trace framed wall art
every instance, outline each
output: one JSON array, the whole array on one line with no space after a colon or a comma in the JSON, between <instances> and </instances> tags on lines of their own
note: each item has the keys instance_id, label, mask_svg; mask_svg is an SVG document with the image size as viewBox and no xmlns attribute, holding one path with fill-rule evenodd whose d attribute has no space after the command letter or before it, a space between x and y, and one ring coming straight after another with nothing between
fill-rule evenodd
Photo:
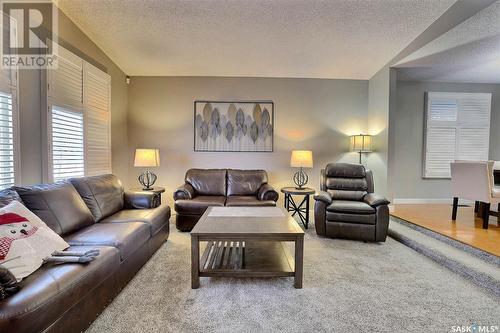
<instances>
[{"instance_id":1,"label":"framed wall art","mask_svg":"<svg viewBox=\"0 0 500 333\"><path fill-rule=\"evenodd\" d=\"M219 152L273 152L274 123L274 103L271 101L237 101L233 102L217 101L194 101L194 151Z\"/></svg>"}]
</instances>

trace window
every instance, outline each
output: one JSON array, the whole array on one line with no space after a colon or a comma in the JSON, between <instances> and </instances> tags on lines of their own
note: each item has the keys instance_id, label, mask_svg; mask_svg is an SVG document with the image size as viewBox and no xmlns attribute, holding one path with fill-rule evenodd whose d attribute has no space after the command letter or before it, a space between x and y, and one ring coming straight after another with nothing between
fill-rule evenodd
<instances>
[{"instance_id":1,"label":"window","mask_svg":"<svg viewBox=\"0 0 500 333\"><path fill-rule=\"evenodd\" d=\"M17 102L17 69L12 68L0 69L0 189L4 189L14 185L20 182L19 145L18 115ZM10 17L3 15L4 31L10 30ZM15 37L16 31L9 31Z\"/></svg>"},{"instance_id":2,"label":"window","mask_svg":"<svg viewBox=\"0 0 500 333\"><path fill-rule=\"evenodd\" d=\"M52 160L52 172L54 181L62 180L73 177L84 176L84 147L83 124L83 114L79 112L73 112L56 106L52 106L51 118L52 128L51 134Z\"/></svg>"},{"instance_id":3,"label":"window","mask_svg":"<svg viewBox=\"0 0 500 333\"><path fill-rule=\"evenodd\" d=\"M424 163L424 178L450 178L450 163L456 160L462 160L481 161L488 160L489 150L490 119L491 105L491 93L452 93L430 92L426 96L426 111Z\"/></svg>"},{"instance_id":4,"label":"window","mask_svg":"<svg viewBox=\"0 0 500 333\"><path fill-rule=\"evenodd\" d=\"M14 101L12 93L7 93L0 91L0 189L3 189L12 186L16 183L16 152L14 144L15 139L14 132L13 101Z\"/></svg>"},{"instance_id":5,"label":"window","mask_svg":"<svg viewBox=\"0 0 500 333\"><path fill-rule=\"evenodd\" d=\"M110 79L109 75L86 62L79 57L59 46L58 51L58 68L49 70L47 74L47 87L48 123L47 132L49 157L48 162L48 181L57 181L87 175L97 175L111 172L110 96Z\"/></svg>"}]
</instances>

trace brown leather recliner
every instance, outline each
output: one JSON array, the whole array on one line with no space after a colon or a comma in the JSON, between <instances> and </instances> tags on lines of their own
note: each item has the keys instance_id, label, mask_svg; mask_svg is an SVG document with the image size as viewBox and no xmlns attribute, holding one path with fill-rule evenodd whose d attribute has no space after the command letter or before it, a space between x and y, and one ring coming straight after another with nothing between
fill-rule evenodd
<instances>
[{"instance_id":1,"label":"brown leather recliner","mask_svg":"<svg viewBox=\"0 0 500 333\"><path fill-rule=\"evenodd\" d=\"M169 233L170 208L166 205L159 206L155 193L138 193L124 191L120 181L113 174L73 179L68 182L19 187L0 192L0 205L4 205L13 200L21 201L53 230L64 238L70 245L70 250L82 250L99 249L100 253L95 260L85 265L73 263L60 265L46 264L20 282L20 290L6 299L0 301L0 332L79 332L85 330L96 317L111 301L159 247L167 240Z\"/></svg>"},{"instance_id":2,"label":"brown leather recliner","mask_svg":"<svg viewBox=\"0 0 500 333\"><path fill-rule=\"evenodd\" d=\"M362 165L341 163L332 163L327 165L325 169L321 170L320 189L314 196L315 202L314 212L316 233L323 236L369 241L384 242L387 235L389 220L388 200L381 196L374 193L373 173Z\"/></svg>"},{"instance_id":3,"label":"brown leather recliner","mask_svg":"<svg viewBox=\"0 0 500 333\"><path fill-rule=\"evenodd\" d=\"M176 227L181 231L190 231L209 206L276 206L279 194L268 183L267 171L261 170L208 169L189 169L186 173L184 184L176 189L173 195L175 201L176 221Z\"/></svg>"}]
</instances>

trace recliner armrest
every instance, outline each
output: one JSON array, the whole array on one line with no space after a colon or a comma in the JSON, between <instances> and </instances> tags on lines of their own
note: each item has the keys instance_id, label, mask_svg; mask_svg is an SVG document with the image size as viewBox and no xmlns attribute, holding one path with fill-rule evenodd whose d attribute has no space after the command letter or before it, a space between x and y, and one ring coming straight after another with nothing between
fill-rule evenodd
<instances>
[{"instance_id":1,"label":"recliner armrest","mask_svg":"<svg viewBox=\"0 0 500 333\"><path fill-rule=\"evenodd\" d=\"M184 184L180 186L174 191L173 196L174 200L187 199L193 199L195 195L195 192L193 187L188 183L184 183Z\"/></svg>"},{"instance_id":2,"label":"recliner armrest","mask_svg":"<svg viewBox=\"0 0 500 333\"><path fill-rule=\"evenodd\" d=\"M387 205L391 202L384 197L380 195L373 193L368 193L363 197L363 201L372 207L375 207L373 208L383 205Z\"/></svg>"},{"instance_id":3,"label":"recliner armrest","mask_svg":"<svg viewBox=\"0 0 500 333\"><path fill-rule=\"evenodd\" d=\"M259 189L257 196L258 200L264 201L265 200L272 200L276 202L278 200L279 196L278 192L270 185L266 183L262 185Z\"/></svg>"},{"instance_id":4,"label":"recliner armrest","mask_svg":"<svg viewBox=\"0 0 500 333\"><path fill-rule=\"evenodd\" d=\"M159 206L161 201L160 198L160 194L152 192L140 191L125 191L124 198L125 207L131 209L148 209L155 208Z\"/></svg>"},{"instance_id":5,"label":"recliner armrest","mask_svg":"<svg viewBox=\"0 0 500 333\"><path fill-rule=\"evenodd\" d=\"M324 191L319 191L315 193L314 198L316 201L320 201L324 202L329 205L330 204L332 203L332 198L330 194L328 192Z\"/></svg>"}]
</instances>

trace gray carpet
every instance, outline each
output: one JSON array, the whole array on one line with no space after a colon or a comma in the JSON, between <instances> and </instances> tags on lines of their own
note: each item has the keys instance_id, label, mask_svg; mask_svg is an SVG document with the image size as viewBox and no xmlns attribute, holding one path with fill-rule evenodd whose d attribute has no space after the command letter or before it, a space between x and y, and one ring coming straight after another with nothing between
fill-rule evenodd
<instances>
[{"instance_id":1,"label":"gray carpet","mask_svg":"<svg viewBox=\"0 0 500 333\"><path fill-rule=\"evenodd\" d=\"M249 279L201 278L201 287L197 290L190 289L190 244L189 233L178 233L172 225L172 231L168 241L143 268L124 290L90 327L88 332L240 332L276 331L299 332L323 331L376 332L450 332L453 325L500 325L500 300L467 280L420 254L390 238L384 244L378 244L320 238L315 235L313 226L306 233L305 244L304 289L293 289L293 278Z\"/></svg>"}]
</instances>

